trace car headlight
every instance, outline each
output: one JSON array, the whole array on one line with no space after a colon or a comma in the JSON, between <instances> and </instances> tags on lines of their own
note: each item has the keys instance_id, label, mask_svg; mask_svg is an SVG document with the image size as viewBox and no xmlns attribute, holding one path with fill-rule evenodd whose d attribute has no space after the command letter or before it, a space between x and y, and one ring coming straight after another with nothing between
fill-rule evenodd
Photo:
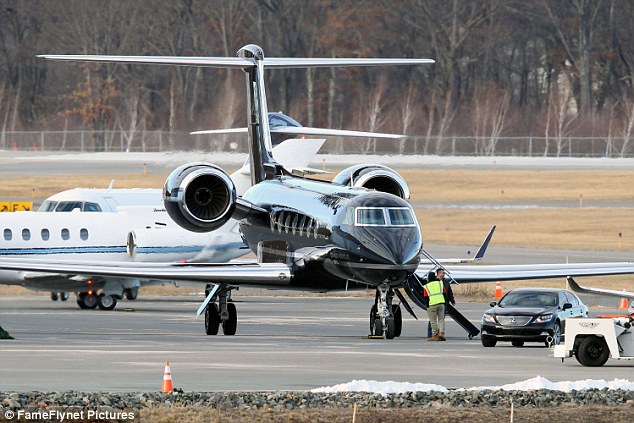
<instances>
[{"instance_id":1,"label":"car headlight","mask_svg":"<svg viewBox=\"0 0 634 423\"><path fill-rule=\"evenodd\" d=\"M553 314L545 314L537 317L535 321L537 323L545 323L551 321L553 318Z\"/></svg>"},{"instance_id":2,"label":"car headlight","mask_svg":"<svg viewBox=\"0 0 634 423\"><path fill-rule=\"evenodd\" d=\"M494 315L489 313L485 313L482 319L483 323L487 323L496 324L495 316Z\"/></svg>"}]
</instances>

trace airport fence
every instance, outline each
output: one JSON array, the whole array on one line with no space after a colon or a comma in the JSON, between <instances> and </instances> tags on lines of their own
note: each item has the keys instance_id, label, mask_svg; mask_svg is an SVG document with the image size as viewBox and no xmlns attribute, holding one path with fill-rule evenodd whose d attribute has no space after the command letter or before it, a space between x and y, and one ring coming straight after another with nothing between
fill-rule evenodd
<instances>
[{"instance_id":1,"label":"airport fence","mask_svg":"<svg viewBox=\"0 0 634 423\"><path fill-rule=\"evenodd\" d=\"M467 156L581 157L634 157L634 140L627 137L535 137L531 136L519 137L502 137L498 138L484 137L435 136L425 137L407 137L402 141L378 139L344 139L335 137L327 141L321 152L332 154L417 154ZM219 151L246 152L248 148L244 134L210 135L192 135L187 132L149 131L100 131L80 130L78 131L8 131L0 132L0 149L7 151L46 151L91 152L99 151L112 152L150 152L202 150L214 152Z\"/></svg>"}]
</instances>

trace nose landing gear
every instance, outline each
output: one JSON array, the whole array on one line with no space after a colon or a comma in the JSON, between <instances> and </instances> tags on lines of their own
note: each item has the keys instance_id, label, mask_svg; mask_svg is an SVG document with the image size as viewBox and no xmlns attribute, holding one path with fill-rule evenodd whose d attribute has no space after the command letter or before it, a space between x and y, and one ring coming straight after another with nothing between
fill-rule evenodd
<instances>
[{"instance_id":1,"label":"nose landing gear","mask_svg":"<svg viewBox=\"0 0 634 423\"><path fill-rule=\"evenodd\" d=\"M392 339L401 335L402 327L402 312L400 306L392 303L394 292L392 288L387 283L383 283L377 287L375 298L375 303L372 307L370 313L370 335L373 337L384 337L387 339Z\"/></svg>"}]
</instances>

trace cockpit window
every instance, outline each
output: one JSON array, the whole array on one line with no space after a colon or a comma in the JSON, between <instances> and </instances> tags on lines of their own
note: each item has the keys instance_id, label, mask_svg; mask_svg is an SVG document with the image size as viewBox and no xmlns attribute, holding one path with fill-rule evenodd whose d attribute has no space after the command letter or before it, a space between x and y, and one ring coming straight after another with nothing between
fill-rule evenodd
<instances>
[{"instance_id":1,"label":"cockpit window","mask_svg":"<svg viewBox=\"0 0 634 423\"><path fill-rule=\"evenodd\" d=\"M411 210L406 208L387 208L388 214L391 225L396 226L408 226L415 225L415 222L411 213Z\"/></svg>"},{"instance_id":2,"label":"cockpit window","mask_svg":"<svg viewBox=\"0 0 634 423\"><path fill-rule=\"evenodd\" d=\"M356 209L355 218L355 226L387 226L391 227L404 226L415 226L415 221L410 209L405 207L360 207Z\"/></svg>"},{"instance_id":3,"label":"cockpit window","mask_svg":"<svg viewBox=\"0 0 634 423\"><path fill-rule=\"evenodd\" d=\"M356 222L355 222L357 226L386 226L384 211L382 208L358 208L356 215Z\"/></svg>"},{"instance_id":4,"label":"cockpit window","mask_svg":"<svg viewBox=\"0 0 634 423\"><path fill-rule=\"evenodd\" d=\"M58 203L55 201L44 201L38 210L40 212L53 212Z\"/></svg>"},{"instance_id":5,"label":"cockpit window","mask_svg":"<svg viewBox=\"0 0 634 423\"><path fill-rule=\"evenodd\" d=\"M60 202L56 208L55 209L56 212L69 212L75 209L82 209L82 202L76 201L68 201L64 202Z\"/></svg>"},{"instance_id":6,"label":"cockpit window","mask_svg":"<svg viewBox=\"0 0 634 423\"><path fill-rule=\"evenodd\" d=\"M101 212L101 208L98 203L86 202L84 205L83 211L90 212Z\"/></svg>"}]
</instances>

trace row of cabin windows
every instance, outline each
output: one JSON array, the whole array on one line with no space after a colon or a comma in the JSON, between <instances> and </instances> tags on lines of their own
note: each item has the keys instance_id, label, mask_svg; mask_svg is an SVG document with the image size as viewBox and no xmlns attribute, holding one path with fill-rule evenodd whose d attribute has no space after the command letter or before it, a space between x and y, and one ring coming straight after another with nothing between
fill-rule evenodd
<instances>
[{"instance_id":1,"label":"row of cabin windows","mask_svg":"<svg viewBox=\"0 0 634 423\"><path fill-rule=\"evenodd\" d=\"M27 241L31 240L31 230L27 228L23 228L21 233L23 241ZM41 239L44 241L48 241L51 235L49 229L43 228L40 233ZM6 228L3 232L4 240L7 241L11 241L13 238L13 233L11 229ZM61 240L70 240L70 232L68 228L63 228L60 232ZM79 232L80 239L84 241L88 239L89 235L87 228L81 228Z\"/></svg>"}]
</instances>

